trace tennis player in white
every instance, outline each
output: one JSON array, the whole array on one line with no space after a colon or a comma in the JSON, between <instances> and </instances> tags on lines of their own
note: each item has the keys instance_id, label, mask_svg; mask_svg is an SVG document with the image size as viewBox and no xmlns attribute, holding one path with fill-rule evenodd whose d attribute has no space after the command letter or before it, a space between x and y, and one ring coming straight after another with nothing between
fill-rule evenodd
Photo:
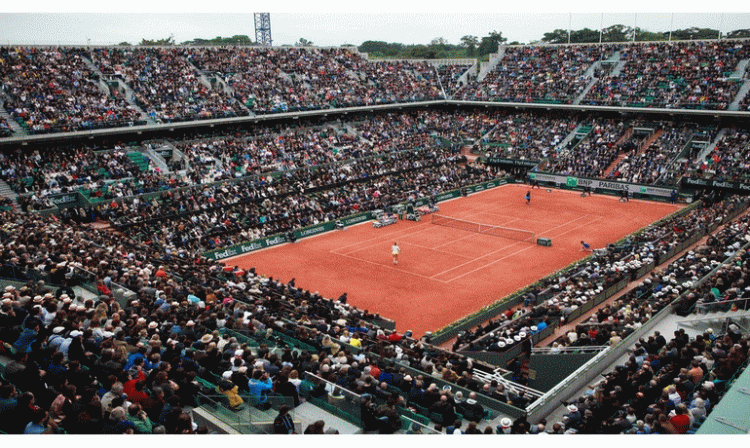
<instances>
[{"instance_id":1,"label":"tennis player in white","mask_svg":"<svg viewBox=\"0 0 750 448\"><path fill-rule=\"evenodd\" d=\"M394 246L393 244L392 249L393 262L394 264L398 264L398 256L400 253L400 247L399 247L397 242L394 242Z\"/></svg>"}]
</instances>

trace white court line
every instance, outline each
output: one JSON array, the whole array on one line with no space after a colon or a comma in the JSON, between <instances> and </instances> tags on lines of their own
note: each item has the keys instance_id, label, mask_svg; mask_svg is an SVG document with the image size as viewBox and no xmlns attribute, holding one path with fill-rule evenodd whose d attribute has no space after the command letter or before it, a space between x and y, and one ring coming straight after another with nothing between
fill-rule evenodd
<instances>
[{"instance_id":1,"label":"white court line","mask_svg":"<svg viewBox=\"0 0 750 448\"><path fill-rule=\"evenodd\" d=\"M404 229L388 233L384 233L374 237L363 240L347 245L338 247L330 251L333 252L339 250L344 249L355 246L358 246L364 243L375 240L383 240L383 237L396 235L397 237L406 236L412 235L426 230L430 228L429 226L424 226L424 228L420 228L424 225L429 224L429 222L425 222L423 223L417 224L419 230L413 232L407 233L399 233L404 231ZM352 253L358 250L354 250L346 253ZM372 247L370 246L364 246L367 247Z\"/></svg>"},{"instance_id":2,"label":"white court line","mask_svg":"<svg viewBox=\"0 0 750 448\"><path fill-rule=\"evenodd\" d=\"M493 254L500 251L505 250L517 244L524 243L520 241L496 250L482 256L478 257L471 261L454 267L434 275L433 277L435 277L451 271L458 268L475 261ZM551 229L543 231L545 232L549 232L558 228L566 226L582 218L589 216L590 215L584 215L569 222L567 222Z\"/></svg>"},{"instance_id":3,"label":"white court line","mask_svg":"<svg viewBox=\"0 0 750 448\"><path fill-rule=\"evenodd\" d=\"M338 255L353 259L358 261L367 263L383 268L391 269L396 271L402 273L419 277L429 280L434 281L441 283L448 283L442 280L436 279L419 274L396 268L391 266L387 264L383 264L374 262L364 259L345 254L335 253Z\"/></svg>"},{"instance_id":4,"label":"white court line","mask_svg":"<svg viewBox=\"0 0 750 448\"><path fill-rule=\"evenodd\" d=\"M494 264L511 256L526 250L530 249L532 247L526 247L492 262L473 270L458 276L446 281L448 283L472 273L485 268ZM557 235L552 236L552 238L556 238L571 232L579 228L587 226L592 224L598 220L602 219L602 217L598 217L588 223L583 224L574 228Z\"/></svg>"},{"instance_id":5,"label":"white court line","mask_svg":"<svg viewBox=\"0 0 750 448\"><path fill-rule=\"evenodd\" d=\"M549 225L554 224L559 221L559 219L555 219L551 220L552 222L538 220L530 219L525 217L521 219L523 219L526 221L540 223ZM500 213L486 212L486 214L491 215L504 217L508 218L512 218L513 216L502 214ZM594 216L598 216L603 217L603 215L600 215L592 213L588 213L585 215ZM574 213L573 213L573 215L578 215ZM518 218L516 219L520 219L522 218Z\"/></svg>"}]
</instances>

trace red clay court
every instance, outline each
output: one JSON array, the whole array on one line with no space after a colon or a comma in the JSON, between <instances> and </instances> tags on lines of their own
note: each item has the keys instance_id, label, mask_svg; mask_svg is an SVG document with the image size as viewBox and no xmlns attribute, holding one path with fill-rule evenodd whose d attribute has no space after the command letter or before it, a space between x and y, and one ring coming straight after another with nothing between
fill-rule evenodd
<instances>
[{"instance_id":1,"label":"red clay court","mask_svg":"<svg viewBox=\"0 0 750 448\"><path fill-rule=\"evenodd\" d=\"M522 185L507 185L439 204L439 214L478 223L533 231L536 237L548 237L553 241L550 247L431 224L431 216L423 216L421 222L403 221L376 230L369 222L340 231L335 231L226 260L227 264L248 268L254 266L259 274L288 281L296 277L296 285L334 299L348 291L348 303L394 320L398 331L413 330L416 336L441 328L589 254L580 250L580 240L586 241L593 248L603 247L679 209L681 205L636 200L620 203L617 197L600 195L584 197L574 191L534 189L530 205L526 205L524 197L529 187ZM395 240L401 248L398 266L392 263L391 249Z\"/></svg>"}]
</instances>

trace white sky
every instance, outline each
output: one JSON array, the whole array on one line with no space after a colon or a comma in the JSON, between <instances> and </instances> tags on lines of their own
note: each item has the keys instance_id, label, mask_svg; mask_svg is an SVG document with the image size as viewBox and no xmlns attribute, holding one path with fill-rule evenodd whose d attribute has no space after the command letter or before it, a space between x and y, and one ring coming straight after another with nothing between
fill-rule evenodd
<instances>
[{"instance_id":1,"label":"white sky","mask_svg":"<svg viewBox=\"0 0 750 448\"><path fill-rule=\"evenodd\" d=\"M248 35L254 40L253 12L271 12L271 26L274 45L294 44L299 38L305 38L320 46L357 45L368 39L409 44L427 44L434 38L443 37L455 45L463 35L487 36L490 31L497 30L510 40L525 43L541 39L544 33L556 29L580 29L585 27L597 29L620 23L653 31L668 31L673 20L673 30L695 26L721 29L724 33L737 29L750 28L750 3L721 3L724 13L711 11L710 2L681 2L670 0L658 2L660 12L653 12L653 2L640 0L625 2L631 12L614 11L601 1L539 2L506 7L501 1L410 2L391 0L377 1L378 10L392 12L363 12L361 2L346 1L320 2L283 1L279 2L222 3L223 12L216 13L212 2L158 2L142 0L128 0L117 2L100 2L46 3L34 4L38 12L31 10L22 3L0 6L0 28L0 44L87 44L114 44L124 41L136 44L142 39L162 39L173 34L177 43L197 38L213 38L217 36Z\"/></svg>"}]
</instances>

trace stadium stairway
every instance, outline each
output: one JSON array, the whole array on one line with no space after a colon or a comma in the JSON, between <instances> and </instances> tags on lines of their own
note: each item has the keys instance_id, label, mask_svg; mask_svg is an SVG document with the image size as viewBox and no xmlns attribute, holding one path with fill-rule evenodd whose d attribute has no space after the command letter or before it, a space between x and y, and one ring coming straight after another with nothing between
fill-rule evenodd
<instances>
[{"instance_id":1,"label":"stadium stairway","mask_svg":"<svg viewBox=\"0 0 750 448\"><path fill-rule=\"evenodd\" d=\"M663 133L663 129L659 129L654 132L642 142L636 154L636 155L640 155L644 153L654 142L656 142Z\"/></svg>"},{"instance_id":2,"label":"stadium stairway","mask_svg":"<svg viewBox=\"0 0 750 448\"><path fill-rule=\"evenodd\" d=\"M105 78L110 82L114 82L117 83L117 88L124 92L125 99L129 104L135 108L135 110L141 114L141 117L146 120L149 125L153 125L158 124L156 121L141 109L135 101L135 95L133 91L123 80L118 77L109 76ZM88 60L84 58L85 61Z\"/></svg>"},{"instance_id":3,"label":"stadium stairway","mask_svg":"<svg viewBox=\"0 0 750 448\"><path fill-rule=\"evenodd\" d=\"M568 146L568 145L573 139L577 137L581 140L589 134L593 128L591 126L582 124L572 131L559 143L555 149L558 151L560 151Z\"/></svg>"},{"instance_id":4,"label":"stadium stairway","mask_svg":"<svg viewBox=\"0 0 750 448\"><path fill-rule=\"evenodd\" d=\"M750 80L745 80L740 88L731 104L728 106L728 110L733 111L738 111L740 102L745 98L750 90Z\"/></svg>"},{"instance_id":5,"label":"stadium stairway","mask_svg":"<svg viewBox=\"0 0 750 448\"><path fill-rule=\"evenodd\" d=\"M620 151L617 157L605 170L602 176L603 178L607 178L618 164L627 156L627 153ZM631 127L620 137L614 145L615 148L621 146L629 140L633 133L634 129Z\"/></svg>"},{"instance_id":6,"label":"stadium stairway","mask_svg":"<svg viewBox=\"0 0 750 448\"><path fill-rule=\"evenodd\" d=\"M730 75L730 79L732 78L739 79L743 79L744 77L745 71L748 65L749 62L750 64L750 59L743 59L738 62L734 72Z\"/></svg>"},{"instance_id":7,"label":"stadium stairway","mask_svg":"<svg viewBox=\"0 0 750 448\"><path fill-rule=\"evenodd\" d=\"M497 66L504 56L506 49L504 46L498 46L498 53L493 53L489 55L489 61L485 63L484 62L480 63L480 68L479 73L476 80L478 82L482 82L488 73Z\"/></svg>"},{"instance_id":8,"label":"stadium stairway","mask_svg":"<svg viewBox=\"0 0 750 448\"><path fill-rule=\"evenodd\" d=\"M594 76L597 70L601 68L603 61L595 61L586 71L583 75L583 77L591 79L583 91L572 103L576 105L579 104L599 79Z\"/></svg>"},{"instance_id":9,"label":"stadium stairway","mask_svg":"<svg viewBox=\"0 0 750 448\"><path fill-rule=\"evenodd\" d=\"M624 67L626 65L627 61L622 60L618 62L618 63L612 71L610 75L612 77L620 76L619 75L620 73Z\"/></svg>"},{"instance_id":10,"label":"stadium stairway","mask_svg":"<svg viewBox=\"0 0 750 448\"><path fill-rule=\"evenodd\" d=\"M597 82L599 79L592 76L591 79L583 91L573 102L574 105L578 105L584 98ZM595 66L601 64L598 60L589 70Z\"/></svg>"},{"instance_id":11,"label":"stadium stairway","mask_svg":"<svg viewBox=\"0 0 750 448\"><path fill-rule=\"evenodd\" d=\"M170 172L169 166L166 162L156 151L151 148L146 148L144 151L150 160L156 167L160 172L165 174Z\"/></svg>"},{"instance_id":12,"label":"stadium stairway","mask_svg":"<svg viewBox=\"0 0 750 448\"><path fill-rule=\"evenodd\" d=\"M699 313L693 314L677 322L680 327L691 328L699 332L703 332L709 328L722 328L722 330L715 330L720 333L724 333L730 323L734 323L747 329L750 327L750 310L738 310L732 311L731 309L724 311L715 311L704 314Z\"/></svg>"},{"instance_id":13,"label":"stadium stairway","mask_svg":"<svg viewBox=\"0 0 750 448\"><path fill-rule=\"evenodd\" d=\"M617 157L605 170L602 175L602 178L607 179L610 175L614 170L622 161L628 154L624 152L620 152Z\"/></svg>"},{"instance_id":14,"label":"stadium stairway","mask_svg":"<svg viewBox=\"0 0 750 448\"><path fill-rule=\"evenodd\" d=\"M18 196L10 187L6 182L1 179L0 180L0 197L7 197L15 201L15 200Z\"/></svg>"},{"instance_id":15,"label":"stadium stairway","mask_svg":"<svg viewBox=\"0 0 750 448\"><path fill-rule=\"evenodd\" d=\"M696 158L696 161L705 161L707 156L711 153L718 143L723 138L727 131L727 129L723 128L717 134L713 141L709 144L700 152Z\"/></svg>"},{"instance_id":16,"label":"stadium stairway","mask_svg":"<svg viewBox=\"0 0 750 448\"><path fill-rule=\"evenodd\" d=\"M24 136L29 134L26 129L19 125L17 121L11 117L5 108L5 101L0 98L0 117L4 118L8 124L15 136Z\"/></svg>"}]
</instances>

